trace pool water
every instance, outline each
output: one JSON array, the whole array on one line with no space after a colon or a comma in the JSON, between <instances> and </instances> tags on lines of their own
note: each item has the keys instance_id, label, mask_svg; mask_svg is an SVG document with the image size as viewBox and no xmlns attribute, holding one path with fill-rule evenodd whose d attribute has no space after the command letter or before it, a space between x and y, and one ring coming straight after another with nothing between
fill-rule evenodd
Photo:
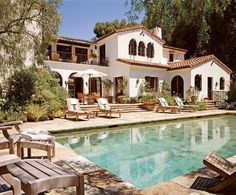
<instances>
[{"instance_id":1,"label":"pool water","mask_svg":"<svg viewBox=\"0 0 236 195\"><path fill-rule=\"evenodd\" d=\"M115 130L111 129L106 129L95 132L57 138L58 142L72 149L78 153L129 182L140 188L145 188L184 174L204 166L202 160L205 154L209 151L215 151L224 157L236 155L236 116L224 116L177 121L173 122L134 126L116 128Z\"/></svg>"}]
</instances>

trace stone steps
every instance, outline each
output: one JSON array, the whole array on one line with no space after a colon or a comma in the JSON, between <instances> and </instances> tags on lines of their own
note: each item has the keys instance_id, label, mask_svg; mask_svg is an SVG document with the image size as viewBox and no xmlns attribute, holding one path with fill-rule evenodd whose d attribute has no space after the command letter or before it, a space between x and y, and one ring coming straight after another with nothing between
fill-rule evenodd
<instances>
[{"instance_id":1,"label":"stone steps","mask_svg":"<svg viewBox=\"0 0 236 195\"><path fill-rule=\"evenodd\" d=\"M206 110L217 110L218 108L217 104L216 106L216 101L210 100L204 102L206 106Z\"/></svg>"},{"instance_id":2,"label":"stone steps","mask_svg":"<svg viewBox=\"0 0 236 195\"><path fill-rule=\"evenodd\" d=\"M130 112L143 112L147 110L142 107L143 104L141 103L137 103L133 104L110 104L110 106L114 109L123 109L122 113L123 112L127 113ZM88 105L80 105L80 107L84 110L96 110L98 109L98 105L95 103L96 104Z\"/></svg>"}]
</instances>

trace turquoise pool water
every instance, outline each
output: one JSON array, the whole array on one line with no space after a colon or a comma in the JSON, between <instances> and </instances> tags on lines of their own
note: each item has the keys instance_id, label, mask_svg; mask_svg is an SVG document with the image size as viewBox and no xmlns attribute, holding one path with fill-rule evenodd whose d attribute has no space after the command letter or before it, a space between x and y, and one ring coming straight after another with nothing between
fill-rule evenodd
<instances>
[{"instance_id":1,"label":"turquoise pool water","mask_svg":"<svg viewBox=\"0 0 236 195\"><path fill-rule=\"evenodd\" d=\"M105 129L98 132L88 132L84 134L73 135L57 138L58 142L72 149L79 154L89 159L104 168L108 170L140 188L145 188L166 180L179 176L196 169L203 167L202 160L205 154L209 151L216 151L221 155L225 157L236 155L236 116L228 116L223 116L207 118L202 118L183 121L177 121L173 122L125 127L113 129Z\"/></svg>"}]
</instances>

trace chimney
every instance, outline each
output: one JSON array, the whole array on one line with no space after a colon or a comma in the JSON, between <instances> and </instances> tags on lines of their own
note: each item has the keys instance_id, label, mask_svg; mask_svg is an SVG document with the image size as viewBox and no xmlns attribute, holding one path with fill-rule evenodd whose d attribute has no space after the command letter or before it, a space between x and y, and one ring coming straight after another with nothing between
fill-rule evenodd
<instances>
[{"instance_id":1,"label":"chimney","mask_svg":"<svg viewBox=\"0 0 236 195\"><path fill-rule=\"evenodd\" d=\"M153 30L154 34L161 38L162 40L162 29L160 27L157 27L153 28Z\"/></svg>"}]
</instances>

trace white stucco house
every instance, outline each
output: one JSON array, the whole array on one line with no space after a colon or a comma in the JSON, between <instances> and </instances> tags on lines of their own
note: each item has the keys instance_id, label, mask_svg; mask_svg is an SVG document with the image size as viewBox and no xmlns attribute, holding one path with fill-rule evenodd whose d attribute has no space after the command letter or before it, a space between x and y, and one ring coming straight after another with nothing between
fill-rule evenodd
<instances>
[{"instance_id":1,"label":"white stucco house","mask_svg":"<svg viewBox=\"0 0 236 195\"><path fill-rule=\"evenodd\" d=\"M222 62L213 55L204 56L185 60L185 53L188 52L184 49L168 46L162 38L161 29L157 27L151 31L141 25L137 26L116 30L93 42L79 39L64 37L59 37L57 42L48 47L48 60L44 61L53 71L57 72L61 85L68 89L70 95L76 97L78 93L98 93L102 96L113 96L126 95L132 97L137 96L140 86L143 81L148 81L154 90L160 91L162 86L163 81L168 83L172 94L176 94L182 98L186 98L186 92L191 86L199 90L199 100L206 98L216 100L224 97L229 88L231 70ZM96 78L80 77L74 78L73 74L87 69L93 69L107 74L107 77ZM103 81L109 81L113 84L107 91ZM121 83L126 83L125 87L121 88Z\"/></svg>"}]
</instances>

